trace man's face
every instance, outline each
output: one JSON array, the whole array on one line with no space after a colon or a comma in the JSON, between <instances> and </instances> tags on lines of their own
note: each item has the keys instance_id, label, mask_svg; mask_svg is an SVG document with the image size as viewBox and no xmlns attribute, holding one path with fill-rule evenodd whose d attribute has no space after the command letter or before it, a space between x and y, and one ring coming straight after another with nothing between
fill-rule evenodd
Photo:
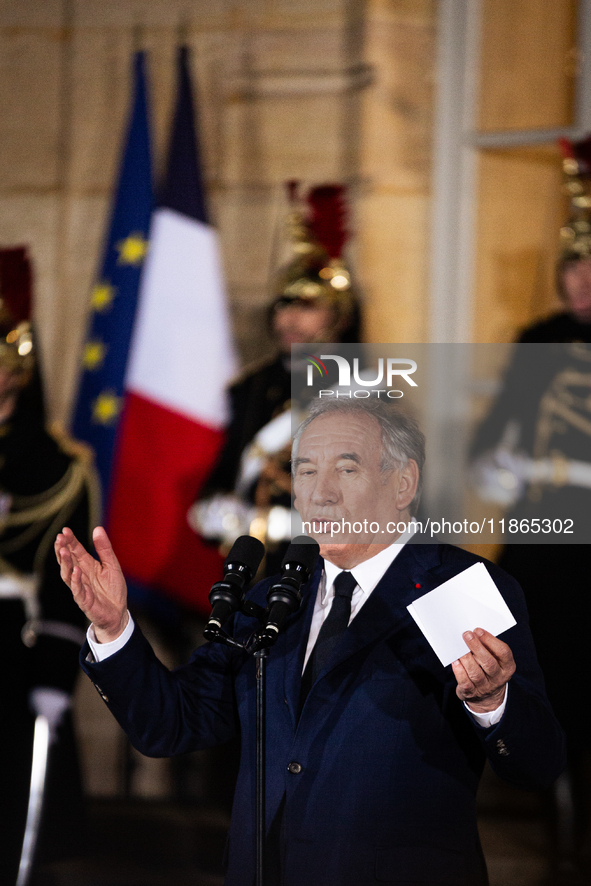
<instances>
[{"instance_id":1,"label":"man's face","mask_svg":"<svg viewBox=\"0 0 591 886\"><path fill-rule=\"evenodd\" d=\"M565 300L570 311L580 323L591 323L591 257L567 264L562 273L562 278Z\"/></svg>"},{"instance_id":2,"label":"man's face","mask_svg":"<svg viewBox=\"0 0 591 886\"><path fill-rule=\"evenodd\" d=\"M273 331L278 338L280 347L283 352L289 353L291 345L309 342L325 342L332 341L337 332L334 308L325 305L312 303L308 304L296 301L292 304L278 305L273 316Z\"/></svg>"},{"instance_id":3,"label":"man's face","mask_svg":"<svg viewBox=\"0 0 591 886\"><path fill-rule=\"evenodd\" d=\"M416 492L418 473L416 463L410 459L404 467L381 472L381 431L378 422L371 415L353 412L342 414L332 412L315 418L302 434L295 463L294 487L295 506L306 525L303 530L319 542L321 555L342 568L351 568L391 544L400 533L392 529L392 523L409 522L410 516L408 508Z\"/></svg>"}]
</instances>

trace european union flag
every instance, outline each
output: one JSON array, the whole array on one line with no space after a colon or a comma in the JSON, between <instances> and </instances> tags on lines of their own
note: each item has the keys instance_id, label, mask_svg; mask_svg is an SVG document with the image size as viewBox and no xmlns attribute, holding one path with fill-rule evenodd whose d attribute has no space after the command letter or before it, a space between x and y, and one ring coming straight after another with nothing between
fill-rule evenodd
<instances>
[{"instance_id":1,"label":"european union flag","mask_svg":"<svg viewBox=\"0 0 591 886\"><path fill-rule=\"evenodd\" d=\"M134 98L100 276L92 292L92 320L84 348L82 374L73 424L73 436L88 442L94 448L104 496L108 496L109 482L123 397L125 374L135 316L142 265L148 249L149 228L153 205L151 156L144 53L136 53L134 64Z\"/></svg>"}]
</instances>

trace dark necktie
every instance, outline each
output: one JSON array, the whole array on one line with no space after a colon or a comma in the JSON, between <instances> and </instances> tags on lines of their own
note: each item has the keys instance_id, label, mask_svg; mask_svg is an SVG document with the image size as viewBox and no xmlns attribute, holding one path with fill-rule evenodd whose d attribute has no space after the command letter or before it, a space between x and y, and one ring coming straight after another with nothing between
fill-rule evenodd
<instances>
[{"instance_id":1,"label":"dark necktie","mask_svg":"<svg viewBox=\"0 0 591 886\"><path fill-rule=\"evenodd\" d=\"M310 655L302 676L300 699L300 710L311 687L319 675L328 663L340 638L348 626L351 614L351 598L357 582L350 572L343 571L336 576L334 583L334 598L329 612L321 627L315 644Z\"/></svg>"}]
</instances>

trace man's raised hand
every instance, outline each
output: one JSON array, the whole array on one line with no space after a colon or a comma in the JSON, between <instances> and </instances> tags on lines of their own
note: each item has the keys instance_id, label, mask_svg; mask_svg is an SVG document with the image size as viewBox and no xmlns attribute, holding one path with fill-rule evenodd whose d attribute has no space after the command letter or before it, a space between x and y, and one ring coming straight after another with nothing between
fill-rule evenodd
<instances>
[{"instance_id":1,"label":"man's raised hand","mask_svg":"<svg viewBox=\"0 0 591 886\"><path fill-rule=\"evenodd\" d=\"M75 601L88 618L93 623L97 642L104 643L116 639L123 631L128 621L127 606L127 587L119 564L105 530L101 526L93 530L93 541L99 560L89 554L70 529L66 527L57 537L54 547L62 578L71 590Z\"/></svg>"}]
</instances>

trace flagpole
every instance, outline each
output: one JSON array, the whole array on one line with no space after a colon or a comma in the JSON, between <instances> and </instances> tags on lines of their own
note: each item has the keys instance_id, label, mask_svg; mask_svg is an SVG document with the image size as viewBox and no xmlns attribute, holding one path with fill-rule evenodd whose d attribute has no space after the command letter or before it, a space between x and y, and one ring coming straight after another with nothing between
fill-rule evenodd
<instances>
[{"instance_id":1,"label":"flagpole","mask_svg":"<svg viewBox=\"0 0 591 886\"><path fill-rule=\"evenodd\" d=\"M72 183L71 179L73 124L74 6L73 0L63 0L62 8L61 43L59 74L58 139L56 158L56 181L58 193L58 219L56 245L56 289L62 300L68 289L68 240L70 233L70 220L72 212ZM69 363L69 373L63 371L64 356L58 343L68 339L69 311L67 319L64 315L65 305L61 300L57 318L49 324L54 336L48 353L41 352L42 361L51 381L46 388L50 417L64 420L67 409L64 399L66 393L63 386L64 374L75 384L75 364L73 360ZM53 390L57 381L58 391Z\"/></svg>"}]
</instances>

